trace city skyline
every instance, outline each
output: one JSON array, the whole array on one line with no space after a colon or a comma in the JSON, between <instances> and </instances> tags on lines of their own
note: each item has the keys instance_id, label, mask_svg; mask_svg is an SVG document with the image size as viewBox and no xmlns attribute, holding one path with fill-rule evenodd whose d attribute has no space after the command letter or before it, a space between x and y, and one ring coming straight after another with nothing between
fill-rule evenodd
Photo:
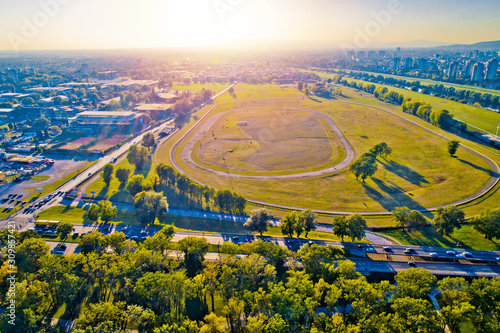
<instances>
[{"instance_id":1,"label":"city skyline","mask_svg":"<svg viewBox=\"0 0 500 333\"><path fill-rule=\"evenodd\" d=\"M490 0L471 2L444 0L436 3L428 0L415 1L385 0L368 1L362 0L345 3L339 1L313 0L306 3L298 0L253 1L205 0L174 1L168 0L148 0L141 2L109 0L104 3L93 0L83 2L74 0L28 0L21 3L9 3L0 14L0 28L3 33L0 42L0 50L99 49L214 46L238 40L266 39L303 42L310 46L335 47L341 46L372 47L386 43L403 43L416 40L425 40L447 44L468 44L485 41L500 40L500 21L496 16L500 9L500 3Z\"/></svg>"}]
</instances>

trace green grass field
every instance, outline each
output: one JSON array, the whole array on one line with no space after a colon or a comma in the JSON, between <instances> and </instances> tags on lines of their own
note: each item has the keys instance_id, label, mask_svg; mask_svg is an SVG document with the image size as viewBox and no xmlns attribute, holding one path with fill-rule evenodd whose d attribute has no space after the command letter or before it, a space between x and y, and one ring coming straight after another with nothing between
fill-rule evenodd
<instances>
[{"instance_id":1,"label":"green grass field","mask_svg":"<svg viewBox=\"0 0 500 333\"><path fill-rule=\"evenodd\" d=\"M393 148L393 153L387 160L379 159L379 171L364 184L358 181L345 170L329 175L301 179L261 180L238 178L230 178L207 173L200 169L189 166L179 158L185 140L176 151L176 160L189 175L202 182L217 188L230 188L250 199L300 207L327 210L350 211L385 211L400 206L416 209L449 203L465 197L481 188L489 177L488 164L477 156L462 150L457 158L451 158L446 151L446 141L392 115L370 107L332 101L318 101L305 99L299 107L324 112L334 120L354 148L357 156L365 152L375 144L383 141ZM258 107L263 107L266 103L275 108L279 107L280 102L292 103L293 99L280 99L279 98L255 101ZM247 109L252 106L252 101L247 100L243 103ZM296 98L295 103L300 102L301 98ZM289 151L293 149L293 145L289 145Z\"/></svg>"},{"instance_id":2,"label":"green grass field","mask_svg":"<svg viewBox=\"0 0 500 333\"><path fill-rule=\"evenodd\" d=\"M455 230L450 236L443 236L438 234L433 227L426 227L421 230L412 232L403 232L400 230L394 230L381 232L381 233L392 237L398 240L403 244L425 246L435 246L452 248L456 248L458 242L461 248L473 249L477 250L500 251L500 244L498 239L489 240L485 239L483 235L478 232L470 225L464 225L459 229Z\"/></svg>"},{"instance_id":3,"label":"green grass field","mask_svg":"<svg viewBox=\"0 0 500 333\"><path fill-rule=\"evenodd\" d=\"M444 82L427 79L423 79L412 77L395 75L378 73L366 71L348 70L343 71L349 72L362 73L366 73L371 75L387 77L393 78L401 80L405 80L409 82L413 82L418 81L424 85L436 85L434 84L442 85L445 87L452 87L458 90L466 90L483 93L488 93L494 96L496 95L500 96L500 91L496 90L479 87L468 85L464 85Z\"/></svg>"},{"instance_id":4,"label":"green grass field","mask_svg":"<svg viewBox=\"0 0 500 333\"><path fill-rule=\"evenodd\" d=\"M125 187L120 185L120 183L113 172L113 176L109 186L106 185L101 177L94 181L86 188L85 192L89 195L94 191L98 199L108 199L117 202L132 202L133 198L128 191L125 190ZM129 163L127 159L125 158L114 167L114 173L119 168L124 168L130 170L129 180L132 176L140 174L143 175L146 179L154 174L156 167L153 160L149 159L147 163L144 165L142 170L136 170L135 166Z\"/></svg>"},{"instance_id":5,"label":"green grass field","mask_svg":"<svg viewBox=\"0 0 500 333\"><path fill-rule=\"evenodd\" d=\"M306 111L275 109L248 109L228 113L222 115L196 146L192 156L194 160L203 166L210 168L215 166L218 170L236 172L258 173L300 171L325 167L340 161L345 156L333 131L323 117ZM294 149L290 150L291 145Z\"/></svg>"}]
</instances>

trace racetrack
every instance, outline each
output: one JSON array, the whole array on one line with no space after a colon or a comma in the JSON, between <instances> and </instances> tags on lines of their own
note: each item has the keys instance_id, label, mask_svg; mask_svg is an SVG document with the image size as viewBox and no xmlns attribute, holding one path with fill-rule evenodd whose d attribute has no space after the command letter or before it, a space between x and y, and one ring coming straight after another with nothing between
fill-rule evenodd
<instances>
[{"instance_id":1,"label":"racetrack","mask_svg":"<svg viewBox=\"0 0 500 333\"><path fill-rule=\"evenodd\" d=\"M333 129L334 129L346 152L346 158L340 163L334 166L325 169L293 174L279 175L245 175L225 172L217 170L209 170L194 163L190 157L189 149L184 148L181 153L182 161L194 164L199 169L218 176L223 176L233 178L264 179L284 179L310 177L332 174L346 168L354 157L354 151L349 143L332 120L327 115L325 119ZM461 145L462 148L486 161L491 169L489 179L485 185L478 191L460 200L456 200L442 205L429 207L430 205L415 210L424 211L432 211L440 207L463 204L474 200L489 192L497 183L499 179L499 168L496 163L480 153L468 147ZM181 138L172 148L170 152L170 158L175 168L181 172L186 173L176 160L175 152L185 138L194 132L199 131L206 116L208 122L213 112L217 106L214 106L210 112L206 114L204 118ZM419 124L398 114L376 106L359 103L339 101L329 101L336 103L354 104L369 108L373 108L388 113L416 126L436 136L449 140L449 138ZM373 212L360 211L326 210L312 209L318 213L335 214L350 214L356 212L367 215L385 215L390 214L390 209L383 211L371 211ZM294 210L305 209L305 208L297 206L276 204L268 201L248 200L251 202L262 205ZM320 114L325 117L321 112L310 110L298 106L287 108L290 109L301 110ZM206 130L212 127L208 124ZM204 183L194 179L200 183Z\"/></svg>"}]
</instances>

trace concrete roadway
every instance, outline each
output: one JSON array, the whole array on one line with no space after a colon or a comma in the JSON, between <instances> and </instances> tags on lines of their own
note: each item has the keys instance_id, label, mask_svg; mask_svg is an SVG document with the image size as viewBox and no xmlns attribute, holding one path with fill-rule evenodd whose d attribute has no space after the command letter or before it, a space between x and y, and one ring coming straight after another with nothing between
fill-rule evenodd
<instances>
[{"instance_id":1,"label":"concrete roadway","mask_svg":"<svg viewBox=\"0 0 500 333\"><path fill-rule=\"evenodd\" d=\"M183 238L188 236L205 237L209 243L214 245L221 244L226 241L237 243L252 242L259 239L276 244L291 250L297 250L304 244L309 243L313 243L326 246L331 245L345 247L352 253L359 256L366 256L366 254L378 254L382 255L406 257L409 259L412 257L420 257L426 259L431 259L437 262L448 262L460 260L464 260L470 262L498 262L500 258L500 254L496 252L486 251L478 251L459 249L449 249L437 247L411 246L391 245L389 250L385 244L374 244L311 240L283 237L262 237L251 235L243 235L212 233L186 232L176 232L173 241L177 242ZM138 241L144 239L148 236L152 236L159 230L155 228L145 228L136 226L92 224L85 224L75 223L74 232L80 234L92 232L97 230L104 234L108 234L114 232L121 232L125 233L127 237ZM456 255L466 252L470 252L470 256L463 258L457 258ZM405 253L405 250L412 249L409 253Z\"/></svg>"}]
</instances>

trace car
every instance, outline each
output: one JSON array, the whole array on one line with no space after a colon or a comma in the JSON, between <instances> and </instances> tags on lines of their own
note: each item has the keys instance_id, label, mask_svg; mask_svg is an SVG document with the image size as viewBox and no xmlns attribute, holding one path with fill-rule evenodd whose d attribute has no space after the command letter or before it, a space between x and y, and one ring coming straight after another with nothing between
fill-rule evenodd
<instances>
[{"instance_id":1,"label":"car","mask_svg":"<svg viewBox=\"0 0 500 333\"><path fill-rule=\"evenodd\" d=\"M88 176L91 176L93 174L90 172L89 171Z\"/></svg>"},{"instance_id":2,"label":"car","mask_svg":"<svg viewBox=\"0 0 500 333\"><path fill-rule=\"evenodd\" d=\"M410 253L414 252L416 251L412 248L406 248L404 251L405 254L412 254Z\"/></svg>"},{"instance_id":3,"label":"car","mask_svg":"<svg viewBox=\"0 0 500 333\"><path fill-rule=\"evenodd\" d=\"M429 253L429 255L432 259L433 258L437 257L437 253L433 252Z\"/></svg>"},{"instance_id":4,"label":"car","mask_svg":"<svg viewBox=\"0 0 500 333\"><path fill-rule=\"evenodd\" d=\"M389 246L384 246L383 249L384 251L388 252L392 251L392 248Z\"/></svg>"},{"instance_id":5,"label":"car","mask_svg":"<svg viewBox=\"0 0 500 333\"><path fill-rule=\"evenodd\" d=\"M365 251L365 252L370 253L376 253L376 250L374 248L370 247L371 248L367 248Z\"/></svg>"},{"instance_id":6,"label":"car","mask_svg":"<svg viewBox=\"0 0 500 333\"><path fill-rule=\"evenodd\" d=\"M309 241L308 243L309 245L313 245L315 243L313 241Z\"/></svg>"},{"instance_id":7,"label":"car","mask_svg":"<svg viewBox=\"0 0 500 333\"><path fill-rule=\"evenodd\" d=\"M412 267L415 267L416 265L417 264L413 261L408 261L408 265Z\"/></svg>"},{"instance_id":8,"label":"car","mask_svg":"<svg viewBox=\"0 0 500 333\"><path fill-rule=\"evenodd\" d=\"M462 254L457 254L456 257L458 259L465 259L466 257Z\"/></svg>"},{"instance_id":9,"label":"car","mask_svg":"<svg viewBox=\"0 0 500 333\"><path fill-rule=\"evenodd\" d=\"M148 232L144 229L140 231L141 234L145 234Z\"/></svg>"},{"instance_id":10,"label":"car","mask_svg":"<svg viewBox=\"0 0 500 333\"><path fill-rule=\"evenodd\" d=\"M239 239L239 237L237 236L235 236L233 237L232 238L233 241L238 241Z\"/></svg>"},{"instance_id":11,"label":"car","mask_svg":"<svg viewBox=\"0 0 500 333\"><path fill-rule=\"evenodd\" d=\"M60 247L61 249L66 250L67 248L68 247L64 244L61 244Z\"/></svg>"},{"instance_id":12,"label":"car","mask_svg":"<svg viewBox=\"0 0 500 333\"><path fill-rule=\"evenodd\" d=\"M363 245L361 244L357 244L357 246L355 247L359 248L363 248Z\"/></svg>"},{"instance_id":13,"label":"car","mask_svg":"<svg viewBox=\"0 0 500 333\"><path fill-rule=\"evenodd\" d=\"M456 253L456 252L452 250L450 250L446 251L446 254L449 255L455 255Z\"/></svg>"},{"instance_id":14,"label":"car","mask_svg":"<svg viewBox=\"0 0 500 333\"><path fill-rule=\"evenodd\" d=\"M463 256L467 257L471 257L473 255L469 252L463 252L463 254L462 252Z\"/></svg>"},{"instance_id":15,"label":"car","mask_svg":"<svg viewBox=\"0 0 500 333\"><path fill-rule=\"evenodd\" d=\"M500 261L500 257L496 257L495 259L496 261Z\"/></svg>"}]
</instances>

